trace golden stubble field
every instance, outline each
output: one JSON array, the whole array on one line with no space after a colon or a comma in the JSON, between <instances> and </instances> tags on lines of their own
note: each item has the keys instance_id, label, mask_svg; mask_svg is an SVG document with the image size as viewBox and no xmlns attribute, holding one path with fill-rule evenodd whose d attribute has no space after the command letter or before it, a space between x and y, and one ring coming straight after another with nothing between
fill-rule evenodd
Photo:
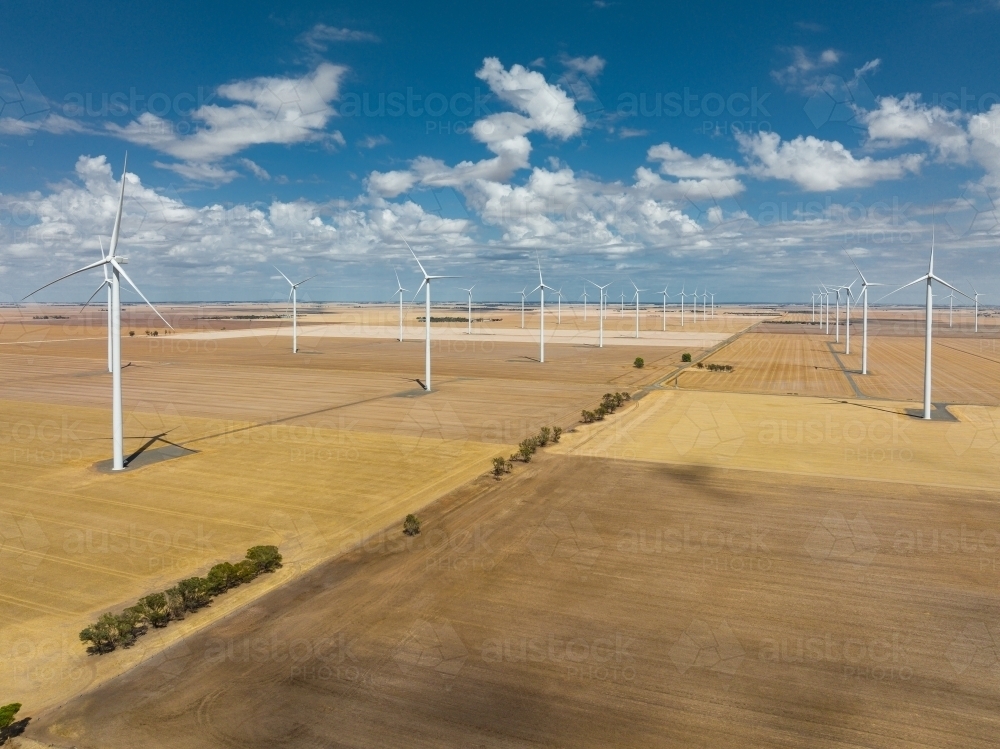
<instances>
[{"instance_id":1,"label":"golden stubble field","mask_svg":"<svg viewBox=\"0 0 1000 749\"><path fill-rule=\"evenodd\" d=\"M543 368L532 344L435 342L433 349L436 392L424 395L416 380L423 376L423 342L330 337L309 339L299 355L290 354L288 336L190 342L171 335L125 337L122 343L126 452L180 445L196 453L115 476L95 472L93 464L110 457L110 389L102 314L81 323L55 308L47 321L14 313L0 330L0 495L0 559L10 574L0 594L0 682L26 704L40 708L86 689L314 565L391 526L438 497L488 471L492 457L509 455L520 441L548 423L571 428L583 407L594 408L604 391L635 388L672 369L680 360L681 349L650 347L643 371L631 367L634 350L588 346L551 346ZM277 543L288 563L282 572L223 596L210 608L126 650L99 658L86 656L76 633L106 610L117 610L221 561L236 561L250 545Z\"/></svg>"}]
</instances>

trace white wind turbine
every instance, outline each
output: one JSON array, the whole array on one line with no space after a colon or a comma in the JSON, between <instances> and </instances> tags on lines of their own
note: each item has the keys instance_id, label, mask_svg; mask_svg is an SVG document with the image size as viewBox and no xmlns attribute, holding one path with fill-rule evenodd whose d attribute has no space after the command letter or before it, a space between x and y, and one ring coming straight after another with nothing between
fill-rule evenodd
<instances>
[{"instance_id":1,"label":"white wind turbine","mask_svg":"<svg viewBox=\"0 0 1000 749\"><path fill-rule=\"evenodd\" d=\"M824 312L823 314L825 322L821 322L821 326L825 325L825 333L828 335L830 331L829 310L829 305L830 289L822 284L820 285L823 290L823 299L821 303Z\"/></svg>"},{"instance_id":2,"label":"white wind turbine","mask_svg":"<svg viewBox=\"0 0 1000 749\"><path fill-rule=\"evenodd\" d=\"M624 311L625 298L625 294L623 290L621 293L621 300L620 317L623 317Z\"/></svg>"},{"instance_id":3,"label":"white wind turbine","mask_svg":"<svg viewBox=\"0 0 1000 749\"><path fill-rule=\"evenodd\" d=\"M868 282L851 256L845 252L855 267L861 279L862 285L861 293L863 298L863 332L862 355L862 375L867 375L868 349L868 288L871 286L881 286L885 284Z\"/></svg>"},{"instance_id":4,"label":"white wind turbine","mask_svg":"<svg viewBox=\"0 0 1000 749\"><path fill-rule=\"evenodd\" d=\"M949 328L953 328L953 304L955 297L954 293L945 298L949 300Z\"/></svg>"},{"instance_id":5,"label":"white wind turbine","mask_svg":"<svg viewBox=\"0 0 1000 749\"><path fill-rule=\"evenodd\" d=\"M811 291L811 305L812 309L811 318L811 323L815 323L815 305L816 293Z\"/></svg>"},{"instance_id":6,"label":"white wind turbine","mask_svg":"<svg viewBox=\"0 0 1000 749\"><path fill-rule=\"evenodd\" d=\"M394 270L397 282L397 291L394 293L399 295L399 341L403 342L403 293L409 290L402 287L398 277L398 273Z\"/></svg>"},{"instance_id":7,"label":"white wind turbine","mask_svg":"<svg viewBox=\"0 0 1000 749\"><path fill-rule=\"evenodd\" d=\"M663 296L662 313L662 329L665 333L666 327L666 304L669 297L667 290L669 286L665 286L664 290L659 293Z\"/></svg>"},{"instance_id":8,"label":"white wind turbine","mask_svg":"<svg viewBox=\"0 0 1000 749\"><path fill-rule=\"evenodd\" d=\"M297 353L297 288L309 280L315 277L315 275L297 283L292 282L282 271L275 266L271 266L277 270L282 277L289 283L291 287L289 299L292 303L293 319L293 329L292 333L293 343L293 353Z\"/></svg>"},{"instance_id":9,"label":"white wind turbine","mask_svg":"<svg viewBox=\"0 0 1000 749\"><path fill-rule=\"evenodd\" d=\"M636 308L636 330L635 337L639 339L640 315L640 306L639 295L640 291L645 291L639 289L629 277L629 281L633 286L635 292L634 296Z\"/></svg>"},{"instance_id":10,"label":"white wind turbine","mask_svg":"<svg viewBox=\"0 0 1000 749\"><path fill-rule=\"evenodd\" d=\"M978 299L981 295L970 282L970 286L974 293L975 312L974 321L974 332L978 333Z\"/></svg>"},{"instance_id":11,"label":"white wind turbine","mask_svg":"<svg viewBox=\"0 0 1000 749\"><path fill-rule=\"evenodd\" d=\"M153 306L124 271L121 265L127 263L127 257L116 255L119 239L123 210L127 163L126 153L126 163L123 169L121 192L112 235L107 256L102 255L102 259L63 276L28 294L24 299L60 281L83 272L101 267L110 266L109 286L110 290L111 330L112 353L111 357L112 371L112 403L113 471L120 471L125 468L124 455L123 413L121 371L121 317L120 294L122 277L136 291L143 300L168 327L173 328Z\"/></svg>"},{"instance_id":12,"label":"white wind turbine","mask_svg":"<svg viewBox=\"0 0 1000 749\"><path fill-rule=\"evenodd\" d=\"M455 276L428 275L424 268L407 241L401 237L417 263L423 275L421 283L416 292L414 299L418 296L421 289L426 288L425 295L425 382L424 387L427 392L431 392L431 307L430 288L432 280L459 278Z\"/></svg>"},{"instance_id":13,"label":"white wind turbine","mask_svg":"<svg viewBox=\"0 0 1000 749\"><path fill-rule=\"evenodd\" d=\"M523 330L525 326L525 307L526 287L520 292L521 298L521 329Z\"/></svg>"},{"instance_id":14,"label":"white wind turbine","mask_svg":"<svg viewBox=\"0 0 1000 749\"><path fill-rule=\"evenodd\" d=\"M707 321L707 306L708 296L707 289L702 293L703 307L703 321Z\"/></svg>"},{"instance_id":15,"label":"white wind turbine","mask_svg":"<svg viewBox=\"0 0 1000 749\"><path fill-rule=\"evenodd\" d=\"M852 288L851 288L856 281L856 279L849 284L849 285L842 287L845 291L846 302L845 321L846 338L845 351L845 355L850 355L850 315L851 301L853 297Z\"/></svg>"},{"instance_id":16,"label":"white wind turbine","mask_svg":"<svg viewBox=\"0 0 1000 749\"><path fill-rule=\"evenodd\" d=\"M471 313L472 291L475 287L475 283L469 288L460 290L466 291L468 295L468 329L467 334L471 334L472 330L471 329L472 316Z\"/></svg>"},{"instance_id":17,"label":"white wind turbine","mask_svg":"<svg viewBox=\"0 0 1000 749\"><path fill-rule=\"evenodd\" d=\"M711 317L715 317L714 303L714 299L715 293L710 293L711 299Z\"/></svg>"},{"instance_id":18,"label":"white wind turbine","mask_svg":"<svg viewBox=\"0 0 1000 749\"><path fill-rule=\"evenodd\" d=\"M610 283L603 286L601 286L592 281L587 281L599 289L600 306L599 307L599 347L603 347L603 333L604 311L604 307L606 302L605 291L611 284Z\"/></svg>"},{"instance_id":19,"label":"white wind turbine","mask_svg":"<svg viewBox=\"0 0 1000 749\"><path fill-rule=\"evenodd\" d=\"M684 305L686 296L685 289L682 285L682 290L679 294L681 299L680 322L681 327L685 326L684 325Z\"/></svg>"},{"instance_id":20,"label":"white wind turbine","mask_svg":"<svg viewBox=\"0 0 1000 749\"><path fill-rule=\"evenodd\" d=\"M584 322L588 321L587 320L587 300L588 298L586 286L585 287L582 295L584 306Z\"/></svg>"},{"instance_id":21,"label":"white wind turbine","mask_svg":"<svg viewBox=\"0 0 1000 749\"><path fill-rule=\"evenodd\" d=\"M540 264L540 258L536 256L538 264L539 280L539 285L530 292L540 291L540 363L544 363L544 291L548 288L551 292L556 290L544 284Z\"/></svg>"},{"instance_id":22,"label":"white wind turbine","mask_svg":"<svg viewBox=\"0 0 1000 749\"><path fill-rule=\"evenodd\" d=\"M928 272L915 280L898 288L886 295L882 299L898 291L922 282L926 283L925 332L924 384L923 401L923 419L931 420L932 353L932 339L933 305L932 282L937 282L962 295L968 297L961 291L934 274L933 266L934 256L934 228L932 224L932 244L929 263Z\"/></svg>"},{"instance_id":23,"label":"white wind turbine","mask_svg":"<svg viewBox=\"0 0 1000 749\"><path fill-rule=\"evenodd\" d=\"M561 324L561 300L563 296L561 292L561 288L555 292L557 294L558 300L557 324Z\"/></svg>"}]
</instances>

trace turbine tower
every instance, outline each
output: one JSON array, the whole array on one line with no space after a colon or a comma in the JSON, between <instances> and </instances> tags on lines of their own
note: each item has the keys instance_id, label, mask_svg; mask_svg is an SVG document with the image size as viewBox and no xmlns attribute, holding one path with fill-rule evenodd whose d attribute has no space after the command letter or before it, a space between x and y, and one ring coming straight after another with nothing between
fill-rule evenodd
<instances>
[{"instance_id":1,"label":"turbine tower","mask_svg":"<svg viewBox=\"0 0 1000 749\"><path fill-rule=\"evenodd\" d=\"M681 298L680 323L681 327L685 326L684 325L684 304L686 296L685 287L682 286L682 290L679 294Z\"/></svg>"},{"instance_id":2,"label":"turbine tower","mask_svg":"<svg viewBox=\"0 0 1000 749\"><path fill-rule=\"evenodd\" d=\"M561 288L555 292L557 294L558 300L557 324L561 324L561 300L563 296L561 292Z\"/></svg>"},{"instance_id":3,"label":"turbine tower","mask_svg":"<svg viewBox=\"0 0 1000 749\"><path fill-rule=\"evenodd\" d=\"M928 269L927 273L911 282L900 287L886 295L882 299L898 291L922 282L926 284L925 331L924 384L923 401L923 418L927 420L931 419L932 356L932 337L933 305L932 282L937 282L962 295L968 297L961 291L934 274L933 266L934 256L934 237L935 229L932 224L932 244Z\"/></svg>"},{"instance_id":4,"label":"turbine tower","mask_svg":"<svg viewBox=\"0 0 1000 749\"><path fill-rule=\"evenodd\" d=\"M863 332L862 355L862 375L867 375L868 347L868 288L871 286L881 286L885 284L868 282L851 256L845 251L858 273L862 283L862 288L861 292L863 299Z\"/></svg>"},{"instance_id":5,"label":"turbine tower","mask_svg":"<svg viewBox=\"0 0 1000 749\"><path fill-rule=\"evenodd\" d=\"M852 289L851 288L856 281L856 279L848 285L844 287L846 300L845 323L846 336L845 353L846 355L850 355L850 314L851 300L853 296Z\"/></svg>"},{"instance_id":6,"label":"turbine tower","mask_svg":"<svg viewBox=\"0 0 1000 749\"><path fill-rule=\"evenodd\" d=\"M666 331L666 305L669 295L667 292L668 286L665 286L664 290L659 293L663 296L662 311L662 331Z\"/></svg>"},{"instance_id":7,"label":"turbine tower","mask_svg":"<svg viewBox=\"0 0 1000 749\"><path fill-rule=\"evenodd\" d=\"M525 326L524 320L525 314L525 305L526 287L520 292L521 298L521 329L523 330Z\"/></svg>"},{"instance_id":8,"label":"turbine tower","mask_svg":"<svg viewBox=\"0 0 1000 749\"><path fill-rule=\"evenodd\" d=\"M280 269L272 265L286 281L290 284L291 288L289 298L292 303L293 319L293 353L297 353L297 288L315 276L315 275L297 283L292 282Z\"/></svg>"},{"instance_id":9,"label":"turbine tower","mask_svg":"<svg viewBox=\"0 0 1000 749\"><path fill-rule=\"evenodd\" d=\"M586 286L585 287L582 295L584 306L584 321L587 322L587 298L588 298Z\"/></svg>"},{"instance_id":10,"label":"turbine tower","mask_svg":"<svg viewBox=\"0 0 1000 749\"><path fill-rule=\"evenodd\" d=\"M600 306L599 307L599 347L603 348L603 328L604 314L603 314L605 302L605 290L611 285L610 283L603 286L601 286L592 281L587 281L599 289Z\"/></svg>"},{"instance_id":11,"label":"turbine tower","mask_svg":"<svg viewBox=\"0 0 1000 749\"><path fill-rule=\"evenodd\" d=\"M715 317L714 303L714 299L715 293L710 293L711 299L711 317Z\"/></svg>"},{"instance_id":12,"label":"turbine tower","mask_svg":"<svg viewBox=\"0 0 1000 749\"><path fill-rule=\"evenodd\" d=\"M409 291L402 287L398 277L398 273L394 270L397 282L397 291L394 293L399 295L399 341L403 342L403 292Z\"/></svg>"},{"instance_id":13,"label":"turbine tower","mask_svg":"<svg viewBox=\"0 0 1000 749\"><path fill-rule=\"evenodd\" d=\"M423 276L421 283L416 292L414 301L419 294L420 290L426 288L425 295L425 383L424 387L426 392L431 392L431 306L430 289L432 280L460 278L456 276L429 275L406 240L400 235L419 267Z\"/></svg>"},{"instance_id":14,"label":"turbine tower","mask_svg":"<svg viewBox=\"0 0 1000 749\"><path fill-rule=\"evenodd\" d=\"M544 292L547 288L551 291L556 291L551 287L545 285L542 276L540 265L540 258L536 254L536 259L538 263L539 281L539 285L531 293L535 291L540 291L540 363L544 363Z\"/></svg>"},{"instance_id":15,"label":"turbine tower","mask_svg":"<svg viewBox=\"0 0 1000 749\"><path fill-rule=\"evenodd\" d=\"M630 284L632 284L635 291L634 297L636 306L636 332L635 337L639 339L640 315L640 308L639 295L640 291L645 291L639 289L629 277Z\"/></svg>"},{"instance_id":16,"label":"turbine tower","mask_svg":"<svg viewBox=\"0 0 1000 749\"><path fill-rule=\"evenodd\" d=\"M974 321L974 332L978 333L978 299L981 295L970 282L970 286L974 293L975 312Z\"/></svg>"},{"instance_id":17,"label":"turbine tower","mask_svg":"<svg viewBox=\"0 0 1000 749\"><path fill-rule=\"evenodd\" d=\"M466 291L468 295L468 327L467 334L471 335L472 332L471 327L472 318L471 313L472 291L475 287L475 283L469 288L460 290Z\"/></svg>"},{"instance_id":18,"label":"turbine tower","mask_svg":"<svg viewBox=\"0 0 1000 749\"><path fill-rule=\"evenodd\" d=\"M108 254L98 261L63 276L28 294L25 299L50 286L72 276L100 267L109 267L110 272L108 280L110 291L111 328L112 402L113 471L120 471L125 468L124 455L123 417L121 367L121 307L120 303L121 279L125 280L154 312L169 328L174 329L146 298L122 268L128 258L116 254L119 241L123 210L126 179L127 153L122 176L121 190Z\"/></svg>"}]
</instances>

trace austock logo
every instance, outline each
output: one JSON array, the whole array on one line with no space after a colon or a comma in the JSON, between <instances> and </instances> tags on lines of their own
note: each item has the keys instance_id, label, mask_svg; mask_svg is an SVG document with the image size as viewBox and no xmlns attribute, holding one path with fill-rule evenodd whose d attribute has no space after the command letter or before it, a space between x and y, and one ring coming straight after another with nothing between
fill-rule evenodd
<instances>
[{"instance_id":1,"label":"austock logo","mask_svg":"<svg viewBox=\"0 0 1000 749\"><path fill-rule=\"evenodd\" d=\"M745 434L737 419L727 405L723 404L713 407L701 402L694 402L688 408L684 415L671 429L668 435L668 439L680 455L686 455L692 451L709 452L724 459L732 458L741 448L745 439Z\"/></svg>"},{"instance_id":2,"label":"austock logo","mask_svg":"<svg viewBox=\"0 0 1000 749\"><path fill-rule=\"evenodd\" d=\"M424 669L430 669L439 674L445 682L445 690L450 690L454 680L464 665L469 653L461 639L449 621L445 620L434 622L417 620L393 652L393 658L405 675L412 675Z\"/></svg>"},{"instance_id":3,"label":"austock logo","mask_svg":"<svg viewBox=\"0 0 1000 749\"><path fill-rule=\"evenodd\" d=\"M693 668L703 668L725 677L733 677L739 669L746 657L746 652L727 622L723 620L713 627L703 620L695 619L669 650L669 657L681 675Z\"/></svg>"},{"instance_id":4,"label":"austock logo","mask_svg":"<svg viewBox=\"0 0 1000 749\"><path fill-rule=\"evenodd\" d=\"M535 528L528 541L528 549L539 564L543 565L551 561L567 561L573 564L582 572L592 567L601 553L604 543L586 514L582 512L572 519L561 511L553 510L544 523Z\"/></svg>"},{"instance_id":5,"label":"austock logo","mask_svg":"<svg viewBox=\"0 0 1000 749\"><path fill-rule=\"evenodd\" d=\"M32 514L28 513L22 516L16 516L6 512L0 512L0 561L5 569L14 572L14 566L18 569L17 576L22 581L30 581L45 557L49 544L49 539Z\"/></svg>"},{"instance_id":6,"label":"austock logo","mask_svg":"<svg viewBox=\"0 0 1000 749\"><path fill-rule=\"evenodd\" d=\"M1000 627L987 625L983 622L974 622L968 624L953 642L949 646L945 654L956 674L963 675L970 669L988 672L993 679L1000 677Z\"/></svg>"},{"instance_id":7,"label":"austock logo","mask_svg":"<svg viewBox=\"0 0 1000 749\"><path fill-rule=\"evenodd\" d=\"M392 432L392 436L402 454L407 458L413 457L432 449L435 456L455 457L461 454L468 439L468 432L449 402L436 407L429 402L422 400L412 407Z\"/></svg>"},{"instance_id":8,"label":"austock logo","mask_svg":"<svg viewBox=\"0 0 1000 749\"><path fill-rule=\"evenodd\" d=\"M846 561L858 567L864 567L869 565L879 550L879 540L866 519L861 513L857 513L853 519L847 520L839 511L831 510L817 525L808 536L804 545L807 552L816 562L831 561Z\"/></svg>"}]
</instances>

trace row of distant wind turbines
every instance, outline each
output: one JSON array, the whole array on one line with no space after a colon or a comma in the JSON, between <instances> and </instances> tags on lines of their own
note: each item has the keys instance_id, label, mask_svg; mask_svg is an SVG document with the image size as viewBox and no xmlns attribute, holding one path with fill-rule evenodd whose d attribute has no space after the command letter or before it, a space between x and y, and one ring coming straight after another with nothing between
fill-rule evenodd
<instances>
[{"instance_id":1,"label":"row of distant wind turbines","mask_svg":"<svg viewBox=\"0 0 1000 749\"><path fill-rule=\"evenodd\" d=\"M121 279L125 280L168 328L174 328L147 299L123 269L128 258L117 254L123 213L127 163L126 153L118 205L107 255L101 242L101 259L65 275L31 292L25 299L65 279L101 267L105 278L84 307L103 289L107 291L108 309L108 367L112 377L112 433L113 451L112 470L121 472L125 467L121 370ZM932 281L937 282L975 302L978 329L978 291L974 299L936 276L933 271L933 237L929 268L926 274L890 293L922 282L926 283L926 329L924 395L924 418L930 419L932 316ZM423 276L418 292L425 290L425 391L431 391L431 281L457 277L428 274L414 251L404 239ZM561 318L561 291L544 284L539 258L538 263L539 285L529 293L540 292L540 361L544 363L544 306L546 290L555 292L559 299L559 313ZM846 286L822 287L821 298L826 308L826 329L829 333L829 300L831 293L836 293L838 302L836 329L839 342L839 304L840 292L847 290L848 306L848 354L849 350L849 305L853 283ZM293 310L293 352L297 353L297 289L310 278L295 283L276 268L290 286L290 299ZM862 281L862 294L864 302L863 373L867 374L867 323L868 287L878 285L867 281L855 264ZM611 284L600 285L588 280L600 293L598 346L603 347L603 322L607 313L607 289ZM682 327L684 323L685 301L691 295L694 299L693 313L697 315L697 290L689 296L684 289L679 293ZM400 341L403 340L403 289L397 276L397 292L400 296ZM629 279L633 287L636 307L636 338L639 334L639 295L641 290ZM715 315L714 294L705 291L702 295L703 302L702 315L707 318L707 298L712 297L711 314ZM666 303L669 295L666 288L660 293L663 297L663 325L666 330ZM472 286L467 289L469 304L470 333ZM522 329L524 308L525 289L522 293ZM586 317L587 292L585 288L583 296ZM813 295L813 316L815 321L815 301L818 297ZM624 291L621 311L624 315Z\"/></svg>"},{"instance_id":2,"label":"row of distant wind turbines","mask_svg":"<svg viewBox=\"0 0 1000 749\"><path fill-rule=\"evenodd\" d=\"M911 282L897 288L880 298L876 303L901 290L921 283L925 283L925 336L923 402L923 419L931 420L932 365L933 281L938 283L953 291L946 299L950 299L949 312L949 328L953 320L953 305L956 292L975 304L974 329L978 333L979 292L972 286L973 296L968 295L934 274L935 229L932 225L932 243L927 273ZM830 298L835 295L835 341L840 342L840 310L841 292L845 294L845 354L850 356L850 341L851 301L854 297L852 289L856 279L849 284L838 286L819 285L818 291L812 293L812 322L816 323L816 300L820 302L820 326L825 328L825 333L830 334ZM862 360L861 375L868 375L868 288L886 285L868 281L851 256L847 253L861 281L861 294L863 306Z\"/></svg>"}]
</instances>

